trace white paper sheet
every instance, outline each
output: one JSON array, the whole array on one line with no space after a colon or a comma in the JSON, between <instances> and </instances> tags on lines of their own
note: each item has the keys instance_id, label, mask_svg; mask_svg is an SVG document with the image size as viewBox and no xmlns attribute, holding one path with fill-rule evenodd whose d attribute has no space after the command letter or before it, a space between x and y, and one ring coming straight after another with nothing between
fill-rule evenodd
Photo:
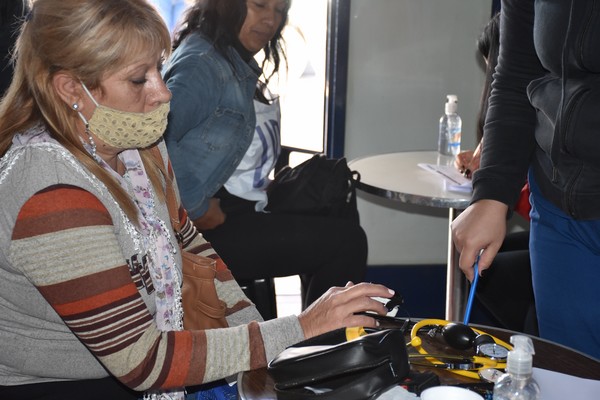
<instances>
[{"instance_id":1,"label":"white paper sheet","mask_svg":"<svg viewBox=\"0 0 600 400\"><path fill-rule=\"evenodd\" d=\"M538 368L533 368L533 377L540 386L542 400L596 400L600 399L600 380L596 380L586 379Z\"/></svg>"},{"instance_id":2,"label":"white paper sheet","mask_svg":"<svg viewBox=\"0 0 600 400\"><path fill-rule=\"evenodd\" d=\"M418 166L426 170L436 174L443 178L447 183L446 190L452 191L468 193L472 192L472 184L471 180L465 177L452 165L442 165L423 163L419 163Z\"/></svg>"}]
</instances>

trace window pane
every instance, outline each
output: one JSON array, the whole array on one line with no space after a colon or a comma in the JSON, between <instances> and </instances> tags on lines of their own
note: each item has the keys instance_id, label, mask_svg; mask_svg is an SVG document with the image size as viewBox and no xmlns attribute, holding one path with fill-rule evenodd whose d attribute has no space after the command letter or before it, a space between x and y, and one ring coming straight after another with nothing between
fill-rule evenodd
<instances>
[{"instance_id":1,"label":"window pane","mask_svg":"<svg viewBox=\"0 0 600 400\"><path fill-rule=\"evenodd\" d=\"M283 33L287 63L281 63L279 78L273 78L271 88L273 92L280 95L282 114L281 130L282 134L282 144L286 146L310 150L317 152L323 152L325 71L326 63L327 1L319 0L299 0L293 2L289 14L289 22Z\"/></svg>"}]
</instances>

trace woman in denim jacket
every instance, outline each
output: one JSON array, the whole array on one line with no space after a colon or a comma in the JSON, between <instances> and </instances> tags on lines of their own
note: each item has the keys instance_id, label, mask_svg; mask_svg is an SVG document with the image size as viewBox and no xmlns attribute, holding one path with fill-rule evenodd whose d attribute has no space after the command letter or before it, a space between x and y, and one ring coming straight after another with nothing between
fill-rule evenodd
<instances>
[{"instance_id":1,"label":"woman in denim jacket","mask_svg":"<svg viewBox=\"0 0 600 400\"><path fill-rule=\"evenodd\" d=\"M279 66L281 32L287 21L290 0L211 0L196 2L186 15L174 44L175 50L164 71L164 78L173 95L169 124L165 137L184 204L195 224L223 257L238 279L250 279L297 275L303 275L304 307L316 299L330 287L363 280L366 270L367 245L366 236L358 222L337 218L265 213L266 194L263 190L268 182L268 175L280 150L277 99L270 96L266 88L270 76L264 76L253 57L262 50L276 73ZM255 162L260 175L260 188L251 182L257 177L251 172L247 180L240 177L246 167ZM257 136L266 130L270 130L268 146ZM242 186L250 190L238 190Z\"/></svg>"},{"instance_id":2,"label":"woman in denim jacket","mask_svg":"<svg viewBox=\"0 0 600 400\"><path fill-rule=\"evenodd\" d=\"M233 172L250 144L255 129L255 114L252 100L261 70L250 54L227 44L231 42L238 43L225 32L216 32L217 28L208 23L207 32L196 30L184 29L174 44L176 48L164 68L163 77L174 96L165 137L170 153L173 157L173 168L179 180L179 188L183 201L187 206L189 215L201 229L211 228L223 222L224 216L218 212L218 203L210 199ZM192 9L189 18L200 18L201 9ZM213 222L208 222L207 212L218 215Z\"/></svg>"}]
</instances>

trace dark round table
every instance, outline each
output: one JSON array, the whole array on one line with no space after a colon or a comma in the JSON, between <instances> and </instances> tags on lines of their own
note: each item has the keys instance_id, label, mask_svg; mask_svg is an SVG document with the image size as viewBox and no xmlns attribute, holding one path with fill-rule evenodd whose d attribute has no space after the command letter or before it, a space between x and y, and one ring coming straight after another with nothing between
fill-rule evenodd
<instances>
[{"instance_id":1,"label":"dark round table","mask_svg":"<svg viewBox=\"0 0 600 400\"><path fill-rule=\"evenodd\" d=\"M534 367L587 379L600 380L600 361L589 357L573 349L536 337L531 336L535 350L533 361ZM239 398L243 400L262 400L277 399L273 380L265 367L253 371L243 372L238 375L238 382ZM444 385L468 385L479 384L483 381L458 375L446 370L411 365L411 369L421 372L430 370L439 377L440 383ZM425 334L419 334L428 352L433 354L440 352L451 353L454 351L438 341ZM498 328L478 325L473 325L475 328L490 334L508 343L512 335L520 333ZM407 346L409 354L416 354L416 350L411 346ZM410 342L409 331L405 334L406 342Z\"/></svg>"}]
</instances>

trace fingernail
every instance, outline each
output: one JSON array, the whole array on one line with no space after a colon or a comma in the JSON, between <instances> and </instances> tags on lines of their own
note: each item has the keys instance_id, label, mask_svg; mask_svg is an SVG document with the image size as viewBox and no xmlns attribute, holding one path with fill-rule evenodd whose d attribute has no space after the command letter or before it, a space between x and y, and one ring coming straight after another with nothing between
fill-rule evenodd
<instances>
[{"instance_id":1,"label":"fingernail","mask_svg":"<svg viewBox=\"0 0 600 400\"><path fill-rule=\"evenodd\" d=\"M392 295L396 294L395 293L395 291L391 289L388 289L389 293Z\"/></svg>"}]
</instances>

